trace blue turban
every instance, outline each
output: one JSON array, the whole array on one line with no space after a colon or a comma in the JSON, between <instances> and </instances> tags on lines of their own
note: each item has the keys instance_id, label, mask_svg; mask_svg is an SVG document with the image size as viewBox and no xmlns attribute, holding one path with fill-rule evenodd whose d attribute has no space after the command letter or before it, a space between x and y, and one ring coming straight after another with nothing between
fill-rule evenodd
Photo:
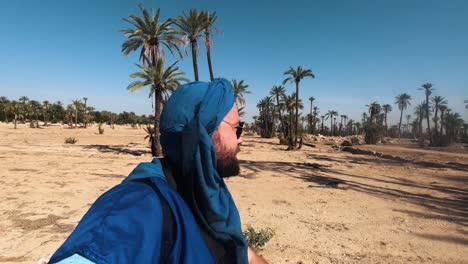
<instances>
[{"instance_id":1,"label":"blue turban","mask_svg":"<svg viewBox=\"0 0 468 264\"><path fill-rule=\"evenodd\" d=\"M194 82L180 86L165 104L161 117L160 129L161 135L161 143L165 157L172 163L177 184L178 191L190 207L199 225L222 245L233 263L247 263L247 245L242 231L239 213L228 189L222 177L217 172L217 155L211 137L225 117L234 106L235 100L230 83L224 79L216 79L210 83L202 82Z\"/></svg>"}]
</instances>

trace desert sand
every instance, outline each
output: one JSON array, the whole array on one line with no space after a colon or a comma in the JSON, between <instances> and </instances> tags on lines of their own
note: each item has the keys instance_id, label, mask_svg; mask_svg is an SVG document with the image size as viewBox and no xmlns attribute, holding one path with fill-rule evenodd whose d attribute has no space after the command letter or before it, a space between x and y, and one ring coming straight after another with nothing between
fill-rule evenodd
<instances>
[{"instance_id":1,"label":"desert sand","mask_svg":"<svg viewBox=\"0 0 468 264\"><path fill-rule=\"evenodd\" d=\"M382 145L361 147L426 162L406 162L365 155L354 155L320 143L314 148L305 146L299 151L284 151L285 147L277 144L277 139L264 139L254 136L246 136L239 157L241 164L241 175L226 180L239 209L244 227L251 226L256 229L270 227L276 232L260 253L271 263L468 263L468 154ZM35 263L42 258L48 258L67 237L90 206L102 193L121 182L138 163L151 160L143 130L119 125L113 130L106 125L104 135L98 135L96 126L85 129L73 129L56 125L34 130L22 124L15 131L12 124L0 123L0 263ZM79 140L75 145L64 144L64 139L70 135Z\"/></svg>"}]
</instances>

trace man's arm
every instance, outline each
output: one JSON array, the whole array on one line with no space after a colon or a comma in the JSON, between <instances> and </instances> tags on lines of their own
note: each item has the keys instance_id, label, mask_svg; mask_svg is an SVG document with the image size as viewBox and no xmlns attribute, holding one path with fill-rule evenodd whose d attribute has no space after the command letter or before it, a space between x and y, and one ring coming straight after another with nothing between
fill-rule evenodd
<instances>
[{"instance_id":1,"label":"man's arm","mask_svg":"<svg viewBox=\"0 0 468 264\"><path fill-rule=\"evenodd\" d=\"M264 258L258 255L249 247L248 248L248 260L249 264L268 264Z\"/></svg>"}]
</instances>

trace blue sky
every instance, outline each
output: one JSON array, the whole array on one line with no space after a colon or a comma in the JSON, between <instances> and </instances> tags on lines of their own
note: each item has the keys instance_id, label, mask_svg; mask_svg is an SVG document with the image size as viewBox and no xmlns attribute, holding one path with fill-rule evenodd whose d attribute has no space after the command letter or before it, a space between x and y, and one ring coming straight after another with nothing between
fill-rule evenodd
<instances>
[{"instance_id":1,"label":"blue sky","mask_svg":"<svg viewBox=\"0 0 468 264\"><path fill-rule=\"evenodd\" d=\"M463 100L468 97L468 1L395 0L317 1L305 0L275 1L157 0L159 1L140 1L147 7L161 8L163 19L173 17L190 8L214 10L219 16L217 27L225 34L214 37L213 62L215 75L231 79L244 79L253 93L247 96L247 119L256 114L256 101L267 95L272 86L280 84L284 78L283 73L290 65L311 68L317 78L302 81L300 96L309 106L307 98L314 96L322 114L332 109L358 120L366 105L374 100L392 104L397 93L407 92L414 98L413 106L423 100L423 92L416 89L428 81L435 85L435 94L445 96L449 101L449 106L468 120L468 111L464 109ZM129 74L136 71L137 56L123 57L120 52L124 36L117 31L129 26L120 19L132 13L139 14L137 2L120 0L104 1L85 0L75 1L52 0L48 1L18 0L0 2L0 94L14 99L24 95L37 100L60 100L67 104L76 98L88 97L90 105L118 112L124 110L144 114L152 112L147 90L130 94L125 90L130 81ZM209 79L204 48L202 46L199 59L201 81ZM190 56L178 64L190 79L194 77ZM390 119L395 122L399 116L395 105ZM289 93L295 87L291 84L286 86ZM175 60L168 52L168 61Z\"/></svg>"}]
</instances>

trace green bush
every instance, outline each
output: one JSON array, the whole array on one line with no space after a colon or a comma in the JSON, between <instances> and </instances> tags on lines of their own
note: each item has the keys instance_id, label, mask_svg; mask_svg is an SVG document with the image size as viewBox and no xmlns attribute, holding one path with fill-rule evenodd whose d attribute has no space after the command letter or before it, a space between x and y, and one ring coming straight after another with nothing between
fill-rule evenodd
<instances>
[{"instance_id":1,"label":"green bush","mask_svg":"<svg viewBox=\"0 0 468 264\"><path fill-rule=\"evenodd\" d=\"M65 139L65 143L68 144L75 144L78 140L74 138L76 137L68 137L66 138Z\"/></svg>"},{"instance_id":2,"label":"green bush","mask_svg":"<svg viewBox=\"0 0 468 264\"><path fill-rule=\"evenodd\" d=\"M261 229L257 231L252 227L248 226L246 231L244 231L244 236L245 236L248 243L252 248L259 249L263 248L266 243L274 236L274 231L270 228Z\"/></svg>"}]
</instances>

